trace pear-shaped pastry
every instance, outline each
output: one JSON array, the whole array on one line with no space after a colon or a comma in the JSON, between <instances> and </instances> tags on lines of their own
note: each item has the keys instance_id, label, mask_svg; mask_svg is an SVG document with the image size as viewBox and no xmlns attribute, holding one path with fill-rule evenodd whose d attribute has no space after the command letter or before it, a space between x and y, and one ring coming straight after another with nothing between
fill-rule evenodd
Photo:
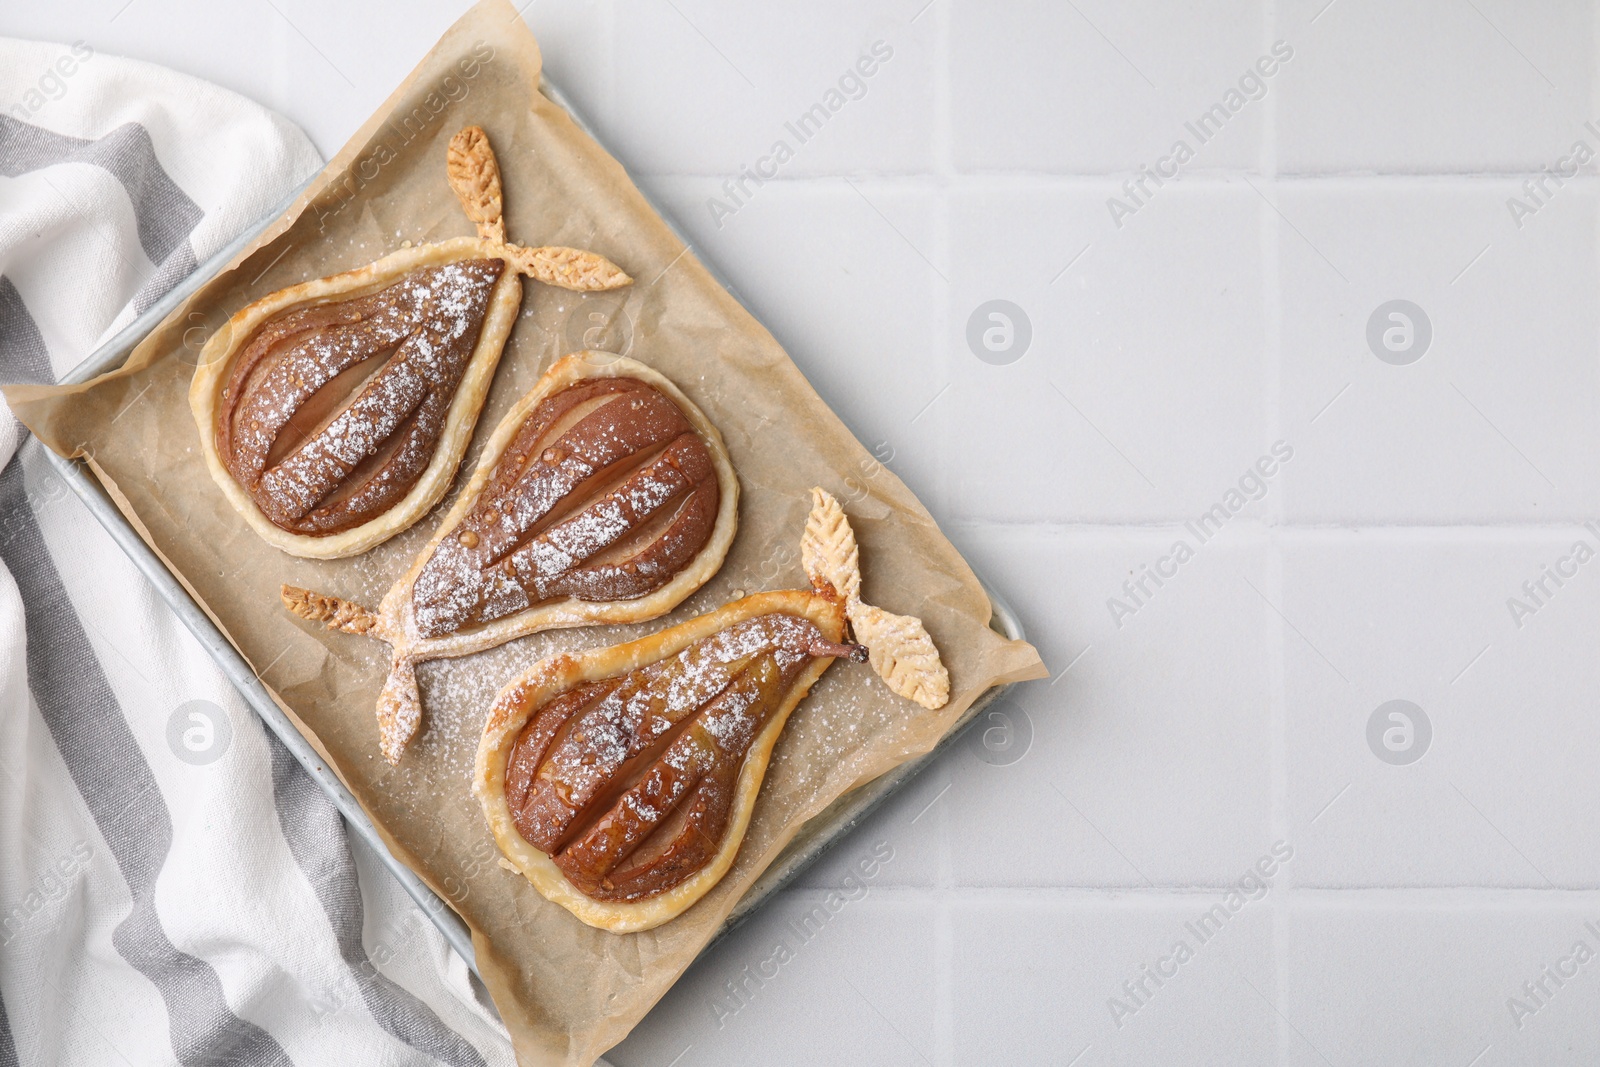
<instances>
[{"instance_id":1,"label":"pear-shaped pastry","mask_svg":"<svg viewBox=\"0 0 1600 1067\"><path fill-rule=\"evenodd\" d=\"M738 482L719 432L666 377L639 362L602 352L583 352L560 359L507 414L487 442L476 471L415 563L386 595L376 613L336 598L285 585L283 602L296 615L391 643L391 672L377 703L382 755L394 764L420 724L421 706L413 669L416 662L477 652L536 631L584 625L646 621L669 611L714 575L726 555L737 525Z\"/></svg>"},{"instance_id":2,"label":"pear-shaped pastry","mask_svg":"<svg viewBox=\"0 0 1600 1067\"><path fill-rule=\"evenodd\" d=\"M332 559L365 551L412 525L444 496L462 459L523 296L520 275L580 292L626 286L632 279L595 253L565 248L524 248L506 243L498 168L485 133L471 126L451 139L447 162L448 179L479 235L402 249L359 269L281 289L241 309L204 346L189 397L209 469L230 502L268 543L297 556Z\"/></svg>"},{"instance_id":3,"label":"pear-shaped pastry","mask_svg":"<svg viewBox=\"0 0 1600 1067\"><path fill-rule=\"evenodd\" d=\"M854 537L836 500L818 488L802 552L812 590L757 593L642 640L543 660L502 690L487 719L476 757L474 788L500 849L539 892L590 925L620 933L650 929L679 915L712 888L730 869L745 834L772 752L788 716L837 657L872 662L894 691L934 709L948 700L948 676L921 622L863 605ZM847 621L865 646L845 643Z\"/></svg>"}]
</instances>

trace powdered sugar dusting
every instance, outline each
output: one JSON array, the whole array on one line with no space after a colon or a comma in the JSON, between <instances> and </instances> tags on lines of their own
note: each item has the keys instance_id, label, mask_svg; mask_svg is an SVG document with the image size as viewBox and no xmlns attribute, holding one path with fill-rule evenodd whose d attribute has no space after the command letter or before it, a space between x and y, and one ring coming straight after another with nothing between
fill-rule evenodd
<instances>
[{"instance_id":1,"label":"powdered sugar dusting","mask_svg":"<svg viewBox=\"0 0 1600 1067\"><path fill-rule=\"evenodd\" d=\"M390 287L367 296L286 311L267 321L243 352L224 396L224 457L235 476L274 523L297 532L330 533L364 522L388 509L406 493L431 460L450 405L478 340L491 294L503 268L498 260L471 260L415 269ZM337 377L375 359L384 361L365 383L316 427L296 426L305 409ZM391 454L358 485L348 484L353 472L388 448ZM274 464L267 460L287 433L292 449Z\"/></svg>"},{"instance_id":2,"label":"powdered sugar dusting","mask_svg":"<svg viewBox=\"0 0 1600 1067\"><path fill-rule=\"evenodd\" d=\"M485 491L460 523L440 541L418 575L412 597L417 629L426 637L444 636L464 626L506 617L558 596L593 601L634 599L660 588L693 559L710 537L721 492L707 447L673 403L650 386L629 378L572 386L535 406L490 474ZM597 384L615 394L561 432L542 433L592 394Z\"/></svg>"},{"instance_id":3,"label":"powdered sugar dusting","mask_svg":"<svg viewBox=\"0 0 1600 1067\"><path fill-rule=\"evenodd\" d=\"M512 761L538 760L538 770L512 818L527 839L550 849L558 865L584 889L605 899L633 899L663 891L708 863L726 826L734 783L752 743L816 648L828 643L811 620L785 613L773 613L736 623L667 658L636 669L600 699L578 712L566 732L551 743L531 725L517 743L551 744L548 752L512 753ZM666 846L614 884L607 873L650 842ZM654 841L678 808L686 819L669 842ZM557 851L579 820L591 821L588 830ZM536 708L528 722L544 722Z\"/></svg>"}]
</instances>

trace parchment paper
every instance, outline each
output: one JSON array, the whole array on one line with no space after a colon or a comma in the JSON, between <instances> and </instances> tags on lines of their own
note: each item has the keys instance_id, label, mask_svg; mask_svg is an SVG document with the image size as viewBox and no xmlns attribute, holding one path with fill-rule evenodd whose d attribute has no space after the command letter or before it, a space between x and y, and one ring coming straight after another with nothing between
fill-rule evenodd
<instances>
[{"instance_id":1,"label":"parchment paper","mask_svg":"<svg viewBox=\"0 0 1600 1067\"><path fill-rule=\"evenodd\" d=\"M718 285L649 207L619 166L538 91L541 53L506 0L484 0L461 19L280 221L145 339L122 369L78 388L9 387L10 406L45 443L64 455L85 456L127 516L241 651L292 718L351 789L400 857L459 912L471 927L479 967L525 1065L588 1064L626 1035L712 938L737 900L802 825L842 793L931 748L979 694L992 685L1045 675L1036 651L989 629L990 605L973 573L913 495L851 436L767 331ZM473 233L445 181L445 144L461 126L485 127L501 163L511 240L587 247L610 257L638 280L629 290L581 296L527 282L524 302L457 486L500 416L558 356L587 347L621 351L669 375L721 429L743 485L739 533L721 573L671 615L653 623L538 634L484 654L418 668L427 711L422 732L397 769L379 758L373 707L388 662L386 645L299 622L279 606L278 585L287 582L375 605L424 542L449 500L405 534L352 561L318 562L285 556L259 540L228 504L206 471L186 396L196 359L207 337L243 305L287 285L360 266L402 245ZM892 695L866 666L837 663L788 722L734 869L684 916L653 931L622 936L589 929L503 867L470 788L470 773L481 721L501 684L547 654L634 639L755 590L806 587L797 547L813 483L829 488L846 506L861 545L866 599L889 610L921 616L940 649L953 679L950 704L932 713Z\"/></svg>"}]
</instances>

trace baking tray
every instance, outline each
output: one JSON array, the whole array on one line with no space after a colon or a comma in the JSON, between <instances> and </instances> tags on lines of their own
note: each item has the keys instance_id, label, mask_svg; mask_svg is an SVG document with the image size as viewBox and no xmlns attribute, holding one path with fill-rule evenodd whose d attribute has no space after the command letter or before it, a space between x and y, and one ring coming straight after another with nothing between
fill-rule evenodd
<instances>
[{"instance_id":1,"label":"baking tray","mask_svg":"<svg viewBox=\"0 0 1600 1067\"><path fill-rule=\"evenodd\" d=\"M368 845L476 974L475 956L467 924L410 869L390 853L356 798L275 703L257 674L121 513L85 463L64 458L44 448L46 458L225 673L247 703L283 743L335 805L351 829ZM841 797L809 821L740 900L706 950L718 942L848 834L878 806L930 764L1012 686L1004 685L990 688L976 700L930 753L901 765ZM78 384L121 366L139 343L175 308L228 265L228 261L291 207L304 185L249 230L224 247L61 380L63 384ZM994 609L990 626L1008 638L1025 639L1023 626L1004 599L979 577ZM562 93L545 78L540 89L598 144L605 145ZM694 246L668 213L646 193L649 204L686 246ZM707 271L741 304L745 301L716 267L695 249Z\"/></svg>"}]
</instances>

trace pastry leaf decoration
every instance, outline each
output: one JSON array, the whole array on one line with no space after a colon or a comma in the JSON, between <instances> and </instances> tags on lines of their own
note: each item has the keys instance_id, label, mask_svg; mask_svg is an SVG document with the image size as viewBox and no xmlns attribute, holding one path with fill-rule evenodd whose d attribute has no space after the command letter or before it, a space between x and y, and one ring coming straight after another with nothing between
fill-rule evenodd
<instances>
[{"instance_id":1,"label":"pastry leaf decoration","mask_svg":"<svg viewBox=\"0 0 1600 1067\"><path fill-rule=\"evenodd\" d=\"M814 587L821 591L830 588L845 602L847 616L858 640L868 647L871 665L892 691L931 710L941 708L949 699L949 675L932 640L919 618L893 614L861 601L859 551L852 529L840 503L822 487L812 488L813 505L801 542L802 564Z\"/></svg>"}]
</instances>

